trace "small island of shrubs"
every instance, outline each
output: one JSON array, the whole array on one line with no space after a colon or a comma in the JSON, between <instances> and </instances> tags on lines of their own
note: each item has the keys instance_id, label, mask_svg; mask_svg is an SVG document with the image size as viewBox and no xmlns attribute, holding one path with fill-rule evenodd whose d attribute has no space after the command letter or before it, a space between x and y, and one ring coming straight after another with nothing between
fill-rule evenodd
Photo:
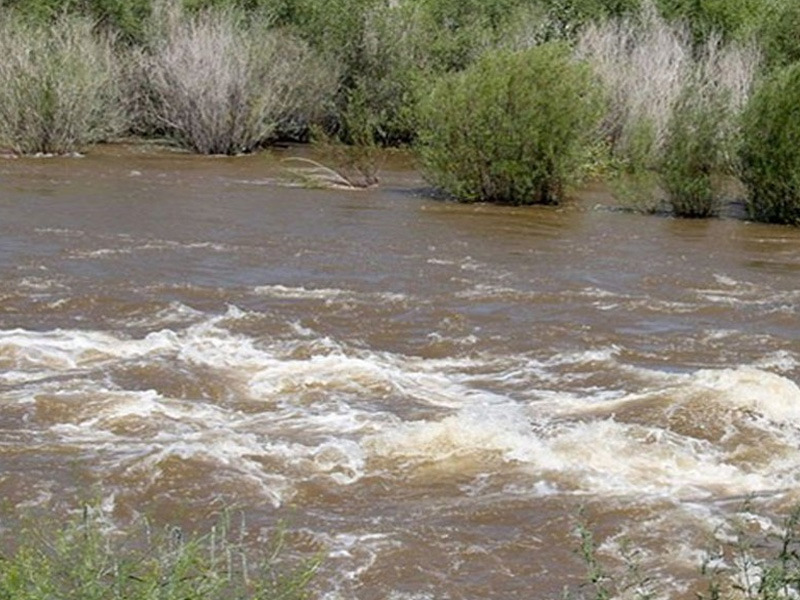
<instances>
[{"instance_id":1,"label":"small island of shrubs","mask_svg":"<svg viewBox=\"0 0 800 600\"><path fill-rule=\"evenodd\" d=\"M800 4L792 0L350 0L7 0L0 5L0 148L15 154L72 153L97 143L133 136L163 140L196 153L230 155L255 151L278 141L319 139L357 149L357 156L375 157L367 148L398 146L413 148L431 185L457 200L521 204L563 203L569 187L590 175L604 177L629 208L684 217L709 217L721 213L725 182L741 181L749 218L763 222L800 224L800 39Z\"/></svg>"}]
</instances>

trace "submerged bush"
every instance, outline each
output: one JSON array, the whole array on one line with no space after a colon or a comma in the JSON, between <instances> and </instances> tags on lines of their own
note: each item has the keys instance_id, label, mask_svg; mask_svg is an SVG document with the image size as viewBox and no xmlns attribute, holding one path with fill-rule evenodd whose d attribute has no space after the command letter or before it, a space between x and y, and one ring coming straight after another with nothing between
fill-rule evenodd
<instances>
[{"instance_id":1,"label":"submerged bush","mask_svg":"<svg viewBox=\"0 0 800 600\"><path fill-rule=\"evenodd\" d=\"M515 204L556 203L563 199L565 186L579 175L582 165L582 153L597 121L600 96L587 66L573 60L564 45L551 43L520 52L496 51L488 54L467 70L444 77L422 101L419 155L426 176L436 186L462 201L484 201Z\"/></svg>"},{"instance_id":2,"label":"submerged bush","mask_svg":"<svg viewBox=\"0 0 800 600\"><path fill-rule=\"evenodd\" d=\"M63 153L77 151L89 144L107 139L119 133L125 127L125 113L121 100L118 68L110 40L94 32L93 23L85 18L63 15L51 24L36 23L22 18L10 10L0 9L0 121L0 146L5 146L18 153Z\"/></svg>"},{"instance_id":3,"label":"submerged bush","mask_svg":"<svg viewBox=\"0 0 800 600\"><path fill-rule=\"evenodd\" d=\"M175 12L167 14L163 24L144 56L140 76L146 122L153 128L162 130L180 145L197 152L207 154L233 154L251 151L277 137L292 134L306 127L335 88L335 72L321 62L305 43L258 20L246 20L237 10L210 11L189 17Z\"/></svg>"},{"instance_id":4,"label":"submerged bush","mask_svg":"<svg viewBox=\"0 0 800 600\"><path fill-rule=\"evenodd\" d=\"M706 97L700 89L690 87L674 108L664 148L664 155L659 167L664 188L667 195L667 202L673 215L678 217L701 218L714 216L719 212L720 199L714 188L712 178L722 168L722 152L725 141L725 130L719 123L720 117L725 118L724 107L717 98Z\"/></svg>"},{"instance_id":5,"label":"submerged bush","mask_svg":"<svg viewBox=\"0 0 800 600\"><path fill-rule=\"evenodd\" d=\"M687 582L698 600L738 599L743 600L772 600L796 598L800 595L800 507L795 506L782 518L753 505L752 500L746 500L742 507L724 518L709 534L709 546L703 550L698 576L695 581ZM670 584L658 564L664 558L652 554L620 535L599 541L594 529L581 512L575 528L576 552L586 569L584 579L575 590L565 590L564 598L603 600L635 598L640 600L659 598L686 597L686 590Z\"/></svg>"},{"instance_id":6,"label":"submerged bush","mask_svg":"<svg viewBox=\"0 0 800 600\"><path fill-rule=\"evenodd\" d=\"M759 90L752 99L745 113L741 154L741 178L748 189L747 210L753 219L766 222L800 224L800 63L796 63L775 73Z\"/></svg>"},{"instance_id":7,"label":"submerged bush","mask_svg":"<svg viewBox=\"0 0 800 600\"><path fill-rule=\"evenodd\" d=\"M280 553L280 540L270 546L269 551L260 553L234 540L230 527L224 521L205 536L186 536L178 527L154 532L146 525L123 532L114 530L98 515L86 510L82 519L73 519L61 527L48 519L45 523L23 524L15 537L15 545L4 544L0 570L0 598L34 600L89 600L96 599L157 600L244 600L248 598L263 600L300 600L308 597L308 586L319 564L318 558L289 564ZM6 541L12 539L6 530Z\"/></svg>"}]
</instances>

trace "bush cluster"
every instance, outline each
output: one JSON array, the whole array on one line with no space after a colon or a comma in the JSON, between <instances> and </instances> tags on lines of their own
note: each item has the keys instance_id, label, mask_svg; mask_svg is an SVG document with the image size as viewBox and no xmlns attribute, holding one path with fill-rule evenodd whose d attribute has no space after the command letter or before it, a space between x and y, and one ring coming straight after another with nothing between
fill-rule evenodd
<instances>
[{"instance_id":1,"label":"bush cluster","mask_svg":"<svg viewBox=\"0 0 800 600\"><path fill-rule=\"evenodd\" d=\"M697 46L685 23L669 23L652 6L647 4L639 15L589 26L579 36L577 49L594 67L604 82L608 100L603 132L613 158L623 166L622 179L650 183L635 188L634 205L655 211L663 204L666 210L680 217L708 217L718 213L720 199L715 180L733 171L740 116L758 72L760 56L752 44L722 41L721 37L711 37Z\"/></svg>"}]
</instances>

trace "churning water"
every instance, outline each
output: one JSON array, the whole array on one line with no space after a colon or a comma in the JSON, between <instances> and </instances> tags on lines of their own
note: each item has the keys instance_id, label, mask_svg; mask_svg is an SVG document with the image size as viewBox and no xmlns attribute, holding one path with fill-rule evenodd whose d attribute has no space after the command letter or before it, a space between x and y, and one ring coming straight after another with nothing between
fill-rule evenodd
<instances>
[{"instance_id":1,"label":"churning water","mask_svg":"<svg viewBox=\"0 0 800 600\"><path fill-rule=\"evenodd\" d=\"M226 506L240 508L254 527L268 527L286 518L297 548L328 554L317 587L325 598L556 598L583 573L571 531L580 506L588 512L612 560L626 537L642 550L642 560L681 596L715 527L748 496L776 513L800 501L800 230L727 220L700 222L637 216L608 210L604 190L591 188L565 209L453 205L428 198L413 170L391 164L381 189L356 192L307 189L286 184L285 174L266 157L201 158L112 147L86 158L3 161L0 167L0 491L7 507L68 506L96 497L120 520L145 512L167 522L204 524Z\"/></svg>"}]
</instances>

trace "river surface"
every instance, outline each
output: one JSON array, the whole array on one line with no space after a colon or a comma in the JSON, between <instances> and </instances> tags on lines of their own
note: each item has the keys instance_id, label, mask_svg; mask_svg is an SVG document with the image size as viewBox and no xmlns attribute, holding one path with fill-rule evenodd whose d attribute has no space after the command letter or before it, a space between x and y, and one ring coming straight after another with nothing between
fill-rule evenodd
<instances>
[{"instance_id":1,"label":"river surface","mask_svg":"<svg viewBox=\"0 0 800 600\"><path fill-rule=\"evenodd\" d=\"M251 527L268 529L285 519L295 551L327 554L316 588L321 598L401 599L556 598L584 576L573 531L580 511L592 522L604 561L618 561L628 540L673 597L693 597L689 584L713 535L748 496L775 515L800 501L800 230L733 220L686 221L617 212L603 187L590 187L564 208L515 208L445 203L428 195L418 174L401 160L388 160L380 189L356 191L312 189L294 184L279 157L202 158L132 146L110 146L80 158L0 160L0 495L7 510L41 505L64 509L94 497L120 521L144 513L161 521L203 526L228 506L242 511Z\"/></svg>"}]
</instances>

